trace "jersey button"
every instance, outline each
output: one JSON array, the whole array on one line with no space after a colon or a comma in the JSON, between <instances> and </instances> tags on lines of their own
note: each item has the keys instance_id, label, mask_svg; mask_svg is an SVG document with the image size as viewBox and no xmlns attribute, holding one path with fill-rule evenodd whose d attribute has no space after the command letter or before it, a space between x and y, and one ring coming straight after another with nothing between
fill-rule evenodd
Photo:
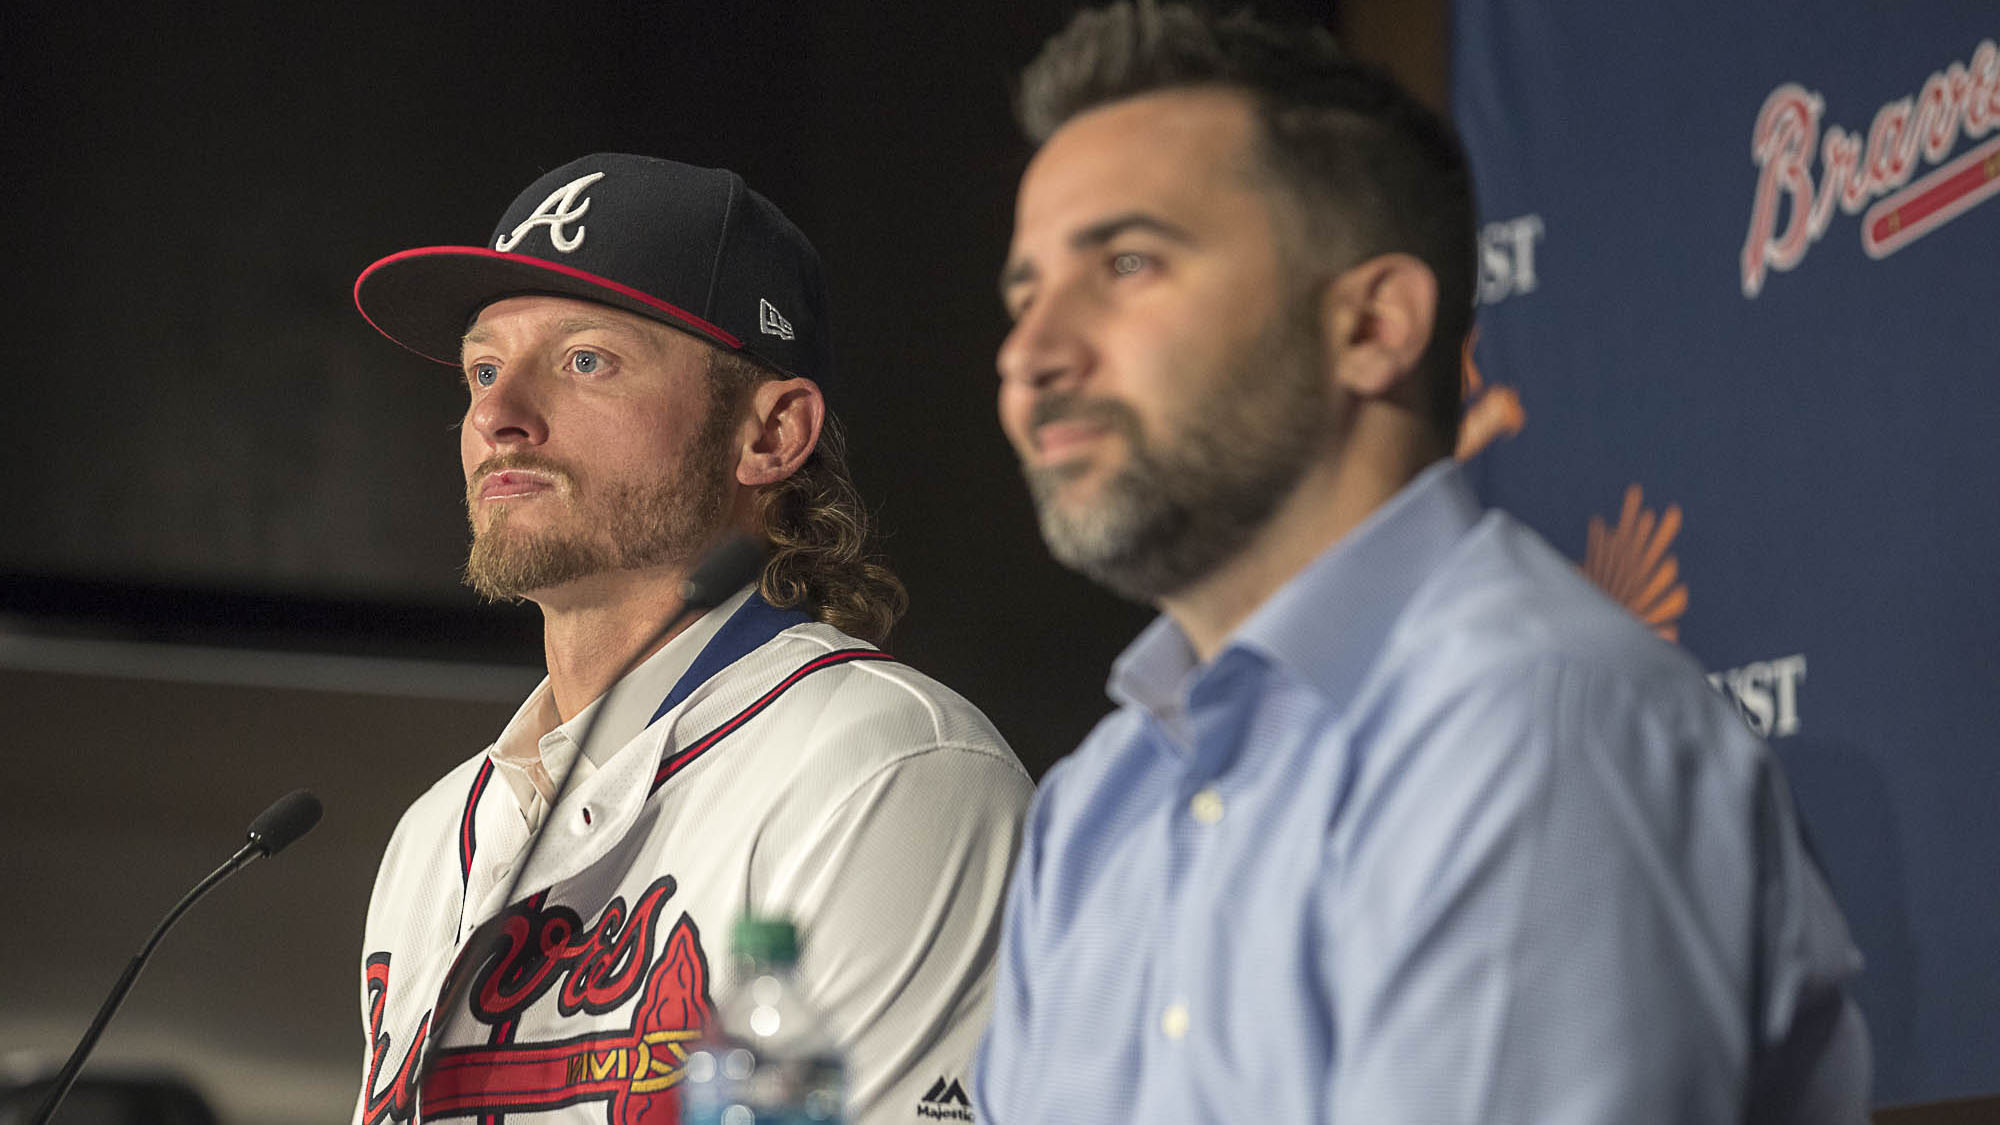
<instances>
[{"instance_id":1,"label":"jersey button","mask_svg":"<svg viewBox=\"0 0 2000 1125\"><path fill-rule=\"evenodd\" d=\"M1224 807L1223 800L1213 787L1207 787L1194 794L1190 802L1190 813L1195 820L1204 825L1213 825L1223 817Z\"/></svg>"},{"instance_id":2,"label":"jersey button","mask_svg":"<svg viewBox=\"0 0 2000 1125\"><path fill-rule=\"evenodd\" d=\"M1190 1012L1185 1004L1177 1002L1166 1008L1161 1017L1161 1030L1168 1039L1177 1041L1185 1037L1190 1025Z\"/></svg>"}]
</instances>

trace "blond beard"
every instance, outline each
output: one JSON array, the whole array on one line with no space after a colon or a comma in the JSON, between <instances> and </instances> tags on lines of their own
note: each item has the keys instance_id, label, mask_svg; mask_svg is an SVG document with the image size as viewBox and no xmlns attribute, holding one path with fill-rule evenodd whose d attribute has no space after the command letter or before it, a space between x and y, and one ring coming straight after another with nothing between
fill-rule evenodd
<instances>
[{"instance_id":1,"label":"blond beard","mask_svg":"<svg viewBox=\"0 0 2000 1125\"><path fill-rule=\"evenodd\" d=\"M515 530L504 505L491 508L483 530L473 515L471 495L467 501L473 539L461 580L489 601L519 601L535 592L601 573L658 566L685 566L694 562L725 521L730 497L727 461L732 413L721 403L711 402L709 412L677 470L645 485L623 482L587 492L567 465L532 452L489 458L473 475L474 482L502 468L536 468L556 477L557 487L547 501L564 505L570 518L559 526L535 530Z\"/></svg>"}]
</instances>

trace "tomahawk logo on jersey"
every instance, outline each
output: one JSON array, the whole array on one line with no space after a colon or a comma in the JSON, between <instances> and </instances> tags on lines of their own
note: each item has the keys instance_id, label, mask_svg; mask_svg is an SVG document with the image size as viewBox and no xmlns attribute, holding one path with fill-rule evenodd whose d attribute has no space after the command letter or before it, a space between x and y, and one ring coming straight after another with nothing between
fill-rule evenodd
<instances>
[{"instance_id":1,"label":"tomahawk logo on jersey","mask_svg":"<svg viewBox=\"0 0 2000 1125\"><path fill-rule=\"evenodd\" d=\"M361 995L368 1047L358 1124L449 1119L647 1123L678 1122L682 1060L729 981L727 964L703 943L748 910L795 917L808 934L800 976L843 1040L850 1063L850 1109L859 1121L913 1121L935 1076L964 1070L984 1023L996 916L1031 783L980 713L947 689L834 629L770 607L745 591L703 619L627 678L629 691L653 690L657 716L551 808L514 903L499 902L530 835L520 802L486 752L462 764L409 809L387 849L370 911ZM454 1017L441 1022L434 1011L454 972L471 974ZM499 938L477 965L458 963L490 931Z\"/></svg>"},{"instance_id":2,"label":"tomahawk logo on jersey","mask_svg":"<svg viewBox=\"0 0 2000 1125\"><path fill-rule=\"evenodd\" d=\"M445 1049L434 1059L423 1087L423 1109L432 1117L501 1110L515 1113L588 1102L607 1102L608 1120L619 1125L678 1121L678 1087L688 1048L712 1014L707 962L694 921L684 912L653 955L655 924L676 886L670 875L655 883L625 921L625 903L615 899L596 922L585 925L567 908L541 909L532 899L509 912L498 951L480 971L469 998L470 1013L492 1030L490 1045ZM388 956L370 959L367 974L370 1002L369 1100L361 1116L369 1124L408 1119L417 1066L416 1042L408 1045L385 1085L381 1081L396 1046L380 1027L382 997L390 985ZM617 1011L638 995L630 1025L604 1033L548 1042L512 1042L509 1034L529 1006L554 987L558 992L558 1011L566 1016Z\"/></svg>"}]
</instances>

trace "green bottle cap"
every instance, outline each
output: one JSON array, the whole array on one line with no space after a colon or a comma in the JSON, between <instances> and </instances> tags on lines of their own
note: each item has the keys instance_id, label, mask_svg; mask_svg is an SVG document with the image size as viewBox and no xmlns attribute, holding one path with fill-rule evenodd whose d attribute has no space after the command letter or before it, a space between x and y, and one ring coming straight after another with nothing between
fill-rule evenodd
<instances>
[{"instance_id":1,"label":"green bottle cap","mask_svg":"<svg viewBox=\"0 0 2000 1125\"><path fill-rule=\"evenodd\" d=\"M731 949L734 954L754 961L785 965L796 965L798 956L798 938L796 928L787 920L746 915L736 922L731 934Z\"/></svg>"}]
</instances>

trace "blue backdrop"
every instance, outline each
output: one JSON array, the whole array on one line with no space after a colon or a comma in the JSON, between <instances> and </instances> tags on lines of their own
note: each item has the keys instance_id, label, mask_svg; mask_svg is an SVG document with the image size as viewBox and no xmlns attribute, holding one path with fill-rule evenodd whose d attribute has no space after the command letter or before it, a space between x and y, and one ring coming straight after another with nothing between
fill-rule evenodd
<instances>
[{"instance_id":1,"label":"blue backdrop","mask_svg":"<svg viewBox=\"0 0 2000 1125\"><path fill-rule=\"evenodd\" d=\"M1815 845L1869 963L1859 992L1875 1041L1878 1103L2000 1091L2000 542L1994 473L2000 422L2000 11L1992 2L1599 4L1580 0L1456 0L1454 108L1473 160L1482 219L1479 329L1468 369L1468 455L1489 500L1521 515L1653 624L1691 649L1781 754Z\"/></svg>"}]
</instances>

